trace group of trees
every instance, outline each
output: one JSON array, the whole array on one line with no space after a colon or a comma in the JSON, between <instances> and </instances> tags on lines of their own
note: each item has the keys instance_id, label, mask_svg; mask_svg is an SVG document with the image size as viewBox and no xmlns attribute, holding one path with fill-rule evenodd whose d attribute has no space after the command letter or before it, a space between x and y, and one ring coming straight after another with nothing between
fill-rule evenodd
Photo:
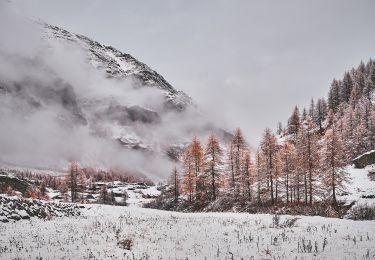
<instances>
[{"instance_id":1,"label":"group of trees","mask_svg":"<svg viewBox=\"0 0 375 260\"><path fill-rule=\"evenodd\" d=\"M236 130L231 141L226 148L222 147L218 139L213 134L209 138L205 148L196 136L186 150L180 175L175 167L170 179L175 201L182 193L189 202L203 207L219 198L231 198L232 204L241 205L251 204L262 205L268 205L296 203L302 203L312 205L315 201L328 199L335 204L337 200L337 193L343 191L348 180L348 174L344 171L343 148L342 141L334 124L322 137L311 120L302 121L295 138L290 135L281 141L269 128L265 130L259 147L253 157L240 128Z\"/></svg>"},{"instance_id":2,"label":"group of trees","mask_svg":"<svg viewBox=\"0 0 375 260\"><path fill-rule=\"evenodd\" d=\"M317 201L327 200L336 205L337 195L345 191L345 186L350 181L348 173L344 170L346 165L351 164L353 159L359 155L369 150L375 149L375 111L373 103L375 84L375 62L371 60L367 64L361 63L357 68L345 73L343 80L333 80L327 99L321 98L316 102L312 99L308 109L303 108L302 113L296 106L285 128L279 123L275 134L269 127L265 130L260 144L253 156L240 129L236 130L230 143L222 146L217 138L212 134L208 139L205 148L196 136L187 148L183 156L180 175L175 167L171 179L175 202L182 193L189 202L203 206L222 197L232 198L233 203L241 204L252 203L259 205L300 203L311 205Z\"/></svg>"},{"instance_id":3,"label":"group of trees","mask_svg":"<svg viewBox=\"0 0 375 260\"><path fill-rule=\"evenodd\" d=\"M223 151L219 143L219 140L213 135L211 135L208 140L208 144L204 150L201 143L197 137L194 137L193 141L186 150L183 157L184 179L182 183L179 179L179 176L176 168L174 169L173 176L174 181L173 186L175 190L175 195L182 190L187 196L189 202L196 201L203 204L208 200L215 200L218 194L218 190L220 186L222 166Z\"/></svg>"},{"instance_id":4,"label":"group of trees","mask_svg":"<svg viewBox=\"0 0 375 260\"><path fill-rule=\"evenodd\" d=\"M72 162L66 175L64 179L63 188L62 192L66 194L66 193L70 192L70 198L71 202L76 202L82 200L83 198L79 196L81 194L91 187L93 182L98 179L102 181L110 182L117 181L124 177L113 172L108 172L100 171L97 175L88 174L88 170L83 168L80 168L77 162ZM115 196L113 190L108 190L107 185L101 185L99 192L99 202L105 204L116 204ZM128 193L124 190L122 197L122 205L126 205L128 197ZM89 176L87 179L87 173Z\"/></svg>"},{"instance_id":5,"label":"group of trees","mask_svg":"<svg viewBox=\"0 0 375 260\"><path fill-rule=\"evenodd\" d=\"M108 183L116 181L127 182L131 183L138 182L146 183L152 185L154 184L149 180L138 176L129 175L119 171L111 170L109 171L97 170L93 168L88 168L82 167L76 162L71 162L65 175L50 175L32 172L28 170L21 170L7 169L6 171L11 172L21 179L33 183L27 189L24 195L26 197L41 199L48 199L47 192L47 188L60 191L65 201L76 202L81 202L85 200L85 196L82 195L89 189L93 189L96 182L103 182ZM105 204L115 204L114 193L108 190L106 185L103 185L99 191L99 202ZM127 192L122 193L122 205L126 203L128 196ZM9 194L13 194L15 192L11 189L4 190Z\"/></svg>"}]
</instances>

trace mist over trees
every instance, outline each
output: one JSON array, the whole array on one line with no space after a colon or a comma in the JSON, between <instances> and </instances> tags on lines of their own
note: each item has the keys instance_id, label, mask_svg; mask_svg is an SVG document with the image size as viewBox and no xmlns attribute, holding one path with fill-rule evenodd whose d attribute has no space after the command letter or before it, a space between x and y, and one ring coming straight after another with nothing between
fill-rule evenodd
<instances>
[{"instance_id":1,"label":"mist over trees","mask_svg":"<svg viewBox=\"0 0 375 260\"><path fill-rule=\"evenodd\" d=\"M375 149L375 111L373 103L375 84L375 63L371 58L367 64L361 63L357 68L345 73L342 80L334 79L330 87L327 100L323 97L316 101L312 100L307 108L301 108L295 107L285 127L279 122L275 134L270 128L266 128L256 152L253 154L240 128L236 129L229 143L222 143L212 134L208 139L205 147L196 135L186 150L182 160L181 183L174 194L186 199L196 209L208 209L216 204L220 204L222 208L247 208L252 206L301 205L312 207L319 202L337 206L339 202L338 196L346 193L346 185L350 183L349 175L345 170L345 166L352 163L353 159L367 151ZM172 176L176 176L177 169L175 169Z\"/></svg>"}]
</instances>

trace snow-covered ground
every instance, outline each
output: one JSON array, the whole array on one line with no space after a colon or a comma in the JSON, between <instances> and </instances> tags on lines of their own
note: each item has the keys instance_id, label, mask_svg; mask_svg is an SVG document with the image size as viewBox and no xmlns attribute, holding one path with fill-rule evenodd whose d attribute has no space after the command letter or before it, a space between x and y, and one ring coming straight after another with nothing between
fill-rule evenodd
<instances>
[{"instance_id":1,"label":"snow-covered ground","mask_svg":"<svg viewBox=\"0 0 375 260\"><path fill-rule=\"evenodd\" d=\"M141 208L142 204L150 200L145 195L155 196L160 193L157 188L134 184L128 184L114 188L115 193L127 190L129 207L89 204L85 204L80 216L68 216L54 217L49 220L34 218L0 224L0 259L229 259L375 259L375 221L356 221L345 219L298 216L281 216L277 225L273 215L263 214L229 213L180 213ZM355 201L357 205L366 203L374 204L375 199L368 198L375 194L375 183L367 174L373 168L358 169L351 166L347 167L352 177L348 195L340 197L349 203Z\"/></svg>"},{"instance_id":2,"label":"snow-covered ground","mask_svg":"<svg viewBox=\"0 0 375 260\"><path fill-rule=\"evenodd\" d=\"M357 169L353 166L346 167L346 171L350 173L351 178L351 182L348 186L348 194L344 196L340 196L339 199L347 201L347 203L355 202L355 205L363 205L361 204L375 205L375 179L371 180L369 172L375 172L375 165L371 165L361 169ZM375 174L373 174L375 178Z\"/></svg>"},{"instance_id":3,"label":"snow-covered ground","mask_svg":"<svg viewBox=\"0 0 375 260\"><path fill-rule=\"evenodd\" d=\"M0 259L153 259L375 259L375 221L357 221L315 217L299 217L293 227L274 227L273 215L259 215L228 213L179 213L132 207L122 207L98 205L86 205L87 209L82 209L82 215L78 217L60 217L47 221L34 218L27 220L12 223L0 224ZM128 239L132 242L131 250L124 249L118 244ZM280 216L280 226L295 217L289 216Z\"/></svg>"},{"instance_id":4,"label":"snow-covered ground","mask_svg":"<svg viewBox=\"0 0 375 260\"><path fill-rule=\"evenodd\" d=\"M129 207L142 207L142 205L149 202L155 198L156 196L160 195L160 191L158 189L157 191L157 186L141 186L137 184L128 184L123 187L118 187L113 189L113 191L119 193L123 193L123 191L126 191L128 195L127 203ZM122 198L116 198L116 201L121 202L122 202Z\"/></svg>"}]
</instances>

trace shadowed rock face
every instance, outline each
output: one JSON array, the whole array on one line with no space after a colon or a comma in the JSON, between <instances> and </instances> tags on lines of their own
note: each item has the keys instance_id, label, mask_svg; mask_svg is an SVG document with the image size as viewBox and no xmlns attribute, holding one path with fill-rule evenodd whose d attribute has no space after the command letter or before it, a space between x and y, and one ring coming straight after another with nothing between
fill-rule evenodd
<instances>
[{"instance_id":1,"label":"shadowed rock face","mask_svg":"<svg viewBox=\"0 0 375 260\"><path fill-rule=\"evenodd\" d=\"M5 222L17 221L25 219L30 219L31 217L35 217L43 219L48 218L54 217L71 216L79 216L81 213L81 209L84 206L79 206L75 204L61 203L50 203L42 200L28 199L11 198L0 195L0 222Z\"/></svg>"},{"instance_id":2,"label":"shadowed rock face","mask_svg":"<svg viewBox=\"0 0 375 260\"><path fill-rule=\"evenodd\" d=\"M370 151L354 159L353 162L354 163L356 168L363 168L369 165L374 164L375 164L375 150L371 151Z\"/></svg>"},{"instance_id":3,"label":"shadowed rock face","mask_svg":"<svg viewBox=\"0 0 375 260\"><path fill-rule=\"evenodd\" d=\"M157 112L151 111L146 109L139 106L134 106L128 107L120 105L111 105L105 110L98 113L97 116L102 119L106 120L110 120L116 122L121 125L130 125L133 123L138 122L146 124L161 123L161 118Z\"/></svg>"},{"instance_id":4,"label":"shadowed rock face","mask_svg":"<svg viewBox=\"0 0 375 260\"><path fill-rule=\"evenodd\" d=\"M128 108L127 107L127 112L128 116L131 121L136 122L138 121L144 123L161 123L161 119L158 113L148 110L138 106L133 106Z\"/></svg>"},{"instance_id":5,"label":"shadowed rock face","mask_svg":"<svg viewBox=\"0 0 375 260\"><path fill-rule=\"evenodd\" d=\"M36 109L48 106L61 106L73 123L77 123L82 125L86 125L87 121L78 103L77 97L73 87L69 84L60 79L57 79L53 82L49 84L44 83L31 78L27 78L2 87L3 91L0 90L0 94L6 94L11 95L17 99L23 101L32 108Z\"/></svg>"},{"instance_id":6,"label":"shadowed rock face","mask_svg":"<svg viewBox=\"0 0 375 260\"><path fill-rule=\"evenodd\" d=\"M3 172L0 172L0 191L6 191L7 188L10 187L14 190L19 191L23 194L25 194L26 191L30 184L29 183L25 181L15 177L7 176L7 174Z\"/></svg>"}]
</instances>

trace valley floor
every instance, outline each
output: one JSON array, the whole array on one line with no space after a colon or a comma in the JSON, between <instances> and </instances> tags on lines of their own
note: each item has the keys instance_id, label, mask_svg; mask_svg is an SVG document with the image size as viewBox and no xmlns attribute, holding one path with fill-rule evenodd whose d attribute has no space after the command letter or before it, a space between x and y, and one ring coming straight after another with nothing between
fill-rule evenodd
<instances>
[{"instance_id":1,"label":"valley floor","mask_svg":"<svg viewBox=\"0 0 375 260\"><path fill-rule=\"evenodd\" d=\"M34 218L16 222L0 223L0 259L375 259L375 221L358 221L334 219L318 217L299 217L292 227L287 227L295 216L280 216L280 221L275 221L272 215L257 215L233 213L179 213L132 207L122 207L98 205L85 205L81 216L71 217L58 217L48 220ZM131 250L123 249L128 246Z\"/></svg>"}]
</instances>

